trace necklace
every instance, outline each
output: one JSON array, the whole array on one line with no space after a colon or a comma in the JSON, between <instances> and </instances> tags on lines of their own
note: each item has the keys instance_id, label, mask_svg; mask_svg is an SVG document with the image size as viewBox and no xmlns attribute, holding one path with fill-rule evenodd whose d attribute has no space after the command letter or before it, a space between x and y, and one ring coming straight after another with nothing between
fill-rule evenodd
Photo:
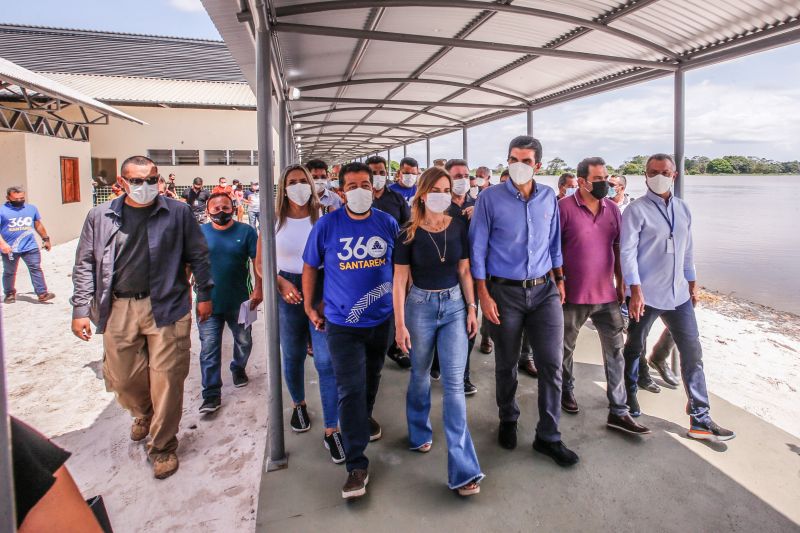
<instances>
[{"instance_id":1,"label":"necklace","mask_svg":"<svg viewBox=\"0 0 800 533\"><path fill-rule=\"evenodd\" d=\"M429 236L437 250L437 254L440 260L440 262L444 263L446 258L447 246L447 242L446 233L447 229L445 226L444 233L444 253L442 254L431 232L427 232Z\"/></svg>"}]
</instances>

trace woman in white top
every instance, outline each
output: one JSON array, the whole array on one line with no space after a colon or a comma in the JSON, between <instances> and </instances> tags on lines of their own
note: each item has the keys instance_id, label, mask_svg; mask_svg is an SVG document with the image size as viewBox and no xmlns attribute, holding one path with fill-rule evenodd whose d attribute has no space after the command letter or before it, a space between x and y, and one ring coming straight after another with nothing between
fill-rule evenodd
<instances>
[{"instance_id":1,"label":"woman in white top","mask_svg":"<svg viewBox=\"0 0 800 533\"><path fill-rule=\"evenodd\" d=\"M324 331L317 331L304 312L302 288L303 252L313 225L320 217L320 206L313 179L307 169L300 165L292 165L283 170L276 192L276 228L275 235L278 291L281 297L278 301L280 342L283 359L284 379L294 405L290 425L294 432L304 432L312 428L306 405L304 385L304 364L307 354L307 344L310 337L313 349L315 366L319 376L319 384L325 430L324 445L329 450L333 463L342 463L346 459L338 427L338 396L336 382ZM320 274L316 299L321 299L322 276ZM261 269L261 263L257 260L257 271Z\"/></svg>"}]
</instances>

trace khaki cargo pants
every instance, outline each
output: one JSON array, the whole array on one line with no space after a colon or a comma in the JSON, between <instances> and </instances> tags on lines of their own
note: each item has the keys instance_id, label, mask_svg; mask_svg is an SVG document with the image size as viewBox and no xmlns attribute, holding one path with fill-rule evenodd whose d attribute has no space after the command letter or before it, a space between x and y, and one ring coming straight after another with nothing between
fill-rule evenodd
<instances>
[{"instance_id":1,"label":"khaki cargo pants","mask_svg":"<svg viewBox=\"0 0 800 533\"><path fill-rule=\"evenodd\" d=\"M156 326L152 311L150 298L138 300L131 298L115 298L103 338L104 352L103 372L107 390L115 392L119 404L130 412L133 417L151 419L150 432L151 440L148 446L148 455L152 458L167 452L175 452L178 445L177 434L181 418L184 387L190 364L190 346L191 312L175 323L160 328Z\"/></svg>"}]
</instances>

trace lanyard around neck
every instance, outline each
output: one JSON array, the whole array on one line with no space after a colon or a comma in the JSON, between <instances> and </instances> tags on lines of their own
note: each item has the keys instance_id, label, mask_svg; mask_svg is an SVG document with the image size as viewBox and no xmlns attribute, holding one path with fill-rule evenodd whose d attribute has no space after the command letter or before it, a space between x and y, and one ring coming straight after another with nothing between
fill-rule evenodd
<instances>
[{"instance_id":1,"label":"lanyard around neck","mask_svg":"<svg viewBox=\"0 0 800 533\"><path fill-rule=\"evenodd\" d=\"M650 199L654 206L656 206L657 210L662 217L667 223L670 229L670 238L672 238L674 233L675 218L674 207L674 198L670 205L672 209L672 221L667 215L664 211L661 210L657 202Z\"/></svg>"}]
</instances>

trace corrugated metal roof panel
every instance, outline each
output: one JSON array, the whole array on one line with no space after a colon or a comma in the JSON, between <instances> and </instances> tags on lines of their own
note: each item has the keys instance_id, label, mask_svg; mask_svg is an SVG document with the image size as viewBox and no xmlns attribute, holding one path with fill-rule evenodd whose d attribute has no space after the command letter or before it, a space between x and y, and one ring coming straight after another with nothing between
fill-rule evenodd
<instances>
[{"instance_id":1,"label":"corrugated metal roof panel","mask_svg":"<svg viewBox=\"0 0 800 533\"><path fill-rule=\"evenodd\" d=\"M90 74L213 81L246 81L239 67L223 41L216 41L90 31L9 25L0 25L0 55L30 70L41 72L63 72L79 74Z\"/></svg>"},{"instance_id":2,"label":"corrugated metal roof panel","mask_svg":"<svg viewBox=\"0 0 800 533\"><path fill-rule=\"evenodd\" d=\"M60 83L59 81L31 71L4 58L0 58L0 80L52 97L59 98L67 102L105 114L145 125L143 121L96 100L90 96L81 92L73 87Z\"/></svg>"},{"instance_id":3,"label":"corrugated metal roof panel","mask_svg":"<svg viewBox=\"0 0 800 533\"><path fill-rule=\"evenodd\" d=\"M247 83L219 82L208 82L185 80L173 80L57 73L50 73L48 76L97 99L112 102L146 104L185 105L255 108L256 99Z\"/></svg>"}]
</instances>

